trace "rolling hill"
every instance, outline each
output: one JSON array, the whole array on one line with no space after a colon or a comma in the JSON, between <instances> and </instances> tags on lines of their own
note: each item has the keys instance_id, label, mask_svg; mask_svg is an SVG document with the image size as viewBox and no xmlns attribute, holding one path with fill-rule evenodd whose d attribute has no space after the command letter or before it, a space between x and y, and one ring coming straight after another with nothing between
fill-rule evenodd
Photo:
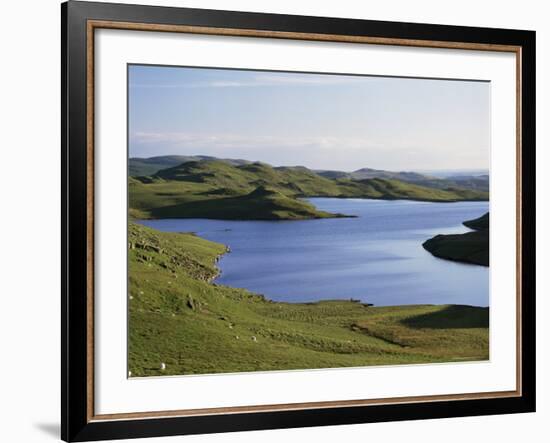
<instances>
[{"instance_id":1,"label":"rolling hill","mask_svg":"<svg viewBox=\"0 0 550 443\"><path fill-rule=\"evenodd\" d=\"M329 178L347 178L357 180L376 178L395 179L403 181L414 182L432 179L436 178L414 172L397 172L381 170L369 168L362 168L352 172L347 172L331 170L323 171L316 171L320 175Z\"/></svg>"},{"instance_id":2,"label":"rolling hill","mask_svg":"<svg viewBox=\"0 0 550 443\"><path fill-rule=\"evenodd\" d=\"M489 175L484 175L474 176L470 175L464 176L453 176L442 178L415 172L405 171L397 172L373 169L369 168L363 168L352 172L347 172L331 170L327 170L315 171L320 175L327 178L336 179L342 179L361 180L379 178L384 179L397 180L422 186L438 189L446 189L455 187L485 192L489 192Z\"/></svg>"},{"instance_id":3,"label":"rolling hill","mask_svg":"<svg viewBox=\"0 0 550 443\"><path fill-rule=\"evenodd\" d=\"M215 157L199 155L192 156L174 155L168 155L164 156L158 156L147 158L143 158L135 157L129 158L128 165L128 172L130 176L143 176L152 175L163 169L173 167L186 162L208 160L217 160ZM221 161L236 165L249 163L249 161L237 159L222 159Z\"/></svg>"},{"instance_id":4,"label":"rolling hill","mask_svg":"<svg viewBox=\"0 0 550 443\"><path fill-rule=\"evenodd\" d=\"M268 187L262 185L247 194L229 197L207 199L195 201L191 204L184 203L156 208L149 212L156 218L202 218L225 219L286 220L293 220L335 217L345 217L341 214L334 214L317 210L315 206L303 200L292 198Z\"/></svg>"},{"instance_id":5,"label":"rolling hill","mask_svg":"<svg viewBox=\"0 0 550 443\"><path fill-rule=\"evenodd\" d=\"M273 167L264 163L248 163L235 165L223 160L204 160L187 162L161 170L150 176L129 177L129 192L130 215L137 218L168 218L191 217L245 219L295 219L343 216L315 210L312 205L300 199L310 197L362 198L385 199L405 199L425 201L444 202L471 200L488 200L488 193L459 188L435 189L391 179L376 179L354 180L346 178L334 179L323 177L304 167Z\"/></svg>"},{"instance_id":6,"label":"rolling hill","mask_svg":"<svg viewBox=\"0 0 550 443\"><path fill-rule=\"evenodd\" d=\"M274 169L282 171L305 171L331 180L338 179L361 180L378 178L392 180L397 180L422 186L438 189L446 189L454 187L485 192L489 192L489 175L481 173L479 175L469 174L464 175L452 174L445 176L440 176L409 171L396 172L369 168L362 168L352 172L333 170L310 170L302 166L292 166L290 167L275 167ZM154 175L161 170L177 167L182 164L188 162L214 161L226 163L235 166L262 163L239 159L222 159L210 156L198 155L168 155L146 158L133 157L128 160L128 171L130 176L134 177Z\"/></svg>"}]
</instances>

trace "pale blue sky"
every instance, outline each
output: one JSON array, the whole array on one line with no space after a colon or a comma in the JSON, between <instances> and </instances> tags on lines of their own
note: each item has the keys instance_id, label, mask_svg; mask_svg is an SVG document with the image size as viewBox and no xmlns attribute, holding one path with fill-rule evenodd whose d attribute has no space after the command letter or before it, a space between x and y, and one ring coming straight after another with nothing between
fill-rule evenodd
<instances>
[{"instance_id":1,"label":"pale blue sky","mask_svg":"<svg viewBox=\"0 0 550 443\"><path fill-rule=\"evenodd\" d=\"M316 169L354 170L365 167L393 170L488 169L490 140L490 83L484 82L292 73L131 65L129 69L129 149L131 158L173 154L190 155L205 155L261 161L276 165L302 165Z\"/></svg>"}]
</instances>

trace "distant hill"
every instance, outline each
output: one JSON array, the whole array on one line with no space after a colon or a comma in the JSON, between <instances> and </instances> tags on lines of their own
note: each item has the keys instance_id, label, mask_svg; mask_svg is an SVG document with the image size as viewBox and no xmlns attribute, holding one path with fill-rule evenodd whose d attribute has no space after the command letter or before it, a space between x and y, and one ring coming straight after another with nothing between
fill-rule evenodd
<instances>
[{"instance_id":1,"label":"distant hill","mask_svg":"<svg viewBox=\"0 0 550 443\"><path fill-rule=\"evenodd\" d=\"M353 179L363 179L376 178L395 179L410 182L417 182L425 180L429 180L433 178L429 176L424 175L414 172L396 172L380 170L368 168L363 168L358 170L351 173Z\"/></svg>"},{"instance_id":2,"label":"distant hill","mask_svg":"<svg viewBox=\"0 0 550 443\"><path fill-rule=\"evenodd\" d=\"M290 167L274 168L267 164L258 162L239 165L234 166L224 161L217 160L213 161L195 161L182 164L175 167L159 171L152 176L152 180L159 179L186 182L202 183L225 191L230 194L249 192L259 186L263 185L270 186L271 188L290 195L308 196L317 195L333 196L339 194L339 185L334 181L319 176L306 168L294 168Z\"/></svg>"},{"instance_id":3,"label":"distant hill","mask_svg":"<svg viewBox=\"0 0 550 443\"><path fill-rule=\"evenodd\" d=\"M442 179L438 178L415 180L417 181L412 182L420 185L440 189L446 189L456 187L485 192L489 192L489 176L480 176L478 177L469 177L471 178L461 177L448 178ZM405 182L410 180L404 179Z\"/></svg>"},{"instance_id":4,"label":"distant hill","mask_svg":"<svg viewBox=\"0 0 550 443\"><path fill-rule=\"evenodd\" d=\"M463 222L464 225L475 231L461 234L445 235L438 235L426 241L423 245L424 248L434 255L440 258L486 266L489 266L489 213L487 213L476 219Z\"/></svg>"},{"instance_id":5,"label":"distant hill","mask_svg":"<svg viewBox=\"0 0 550 443\"><path fill-rule=\"evenodd\" d=\"M486 192L489 192L489 175L483 175L476 176L468 175L458 175L443 178L409 171L396 172L367 168L363 168L352 172L347 172L332 170L327 170L315 171L320 175L327 178L336 179L340 179L344 178L358 180L375 178L392 179L438 189L446 189L456 187Z\"/></svg>"},{"instance_id":6,"label":"distant hill","mask_svg":"<svg viewBox=\"0 0 550 443\"><path fill-rule=\"evenodd\" d=\"M473 176L477 177L478 176L489 175L489 169L461 169L459 170L417 170L417 172L444 179L460 177Z\"/></svg>"},{"instance_id":7,"label":"distant hill","mask_svg":"<svg viewBox=\"0 0 550 443\"><path fill-rule=\"evenodd\" d=\"M404 181L413 182L432 179L435 178L414 172L396 172L366 168L362 168L352 172L346 172L334 170L323 170L315 171L321 176L334 179L337 178L345 178L357 180L375 178L395 179Z\"/></svg>"},{"instance_id":8,"label":"distant hill","mask_svg":"<svg viewBox=\"0 0 550 443\"><path fill-rule=\"evenodd\" d=\"M485 192L489 192L489 175L462 174L447 172L448 175L428 174L410 171L402 171L398 172L367 168L362 168L352 172L333 170L311 170L303 166L284 166L273 168L280 171L302 171L317 175L331 180L338 179L361 180L375 178L392 179L437 189L445 189L457 187ZM129 175L133 177L146 176L151 176L164 169L175 167L187 162L217 161L236 166L251 164L263 164L242 159L222 159L210 156L198 155L189 156L177 155L167 155L147 158L134 157L129 159L128 165Z\"/></svg>"},{"instance_id":9,"label":"distant hill","mask_svg":"<svg viewBox=\"0 0 550 443\"><path fill-rule=\"evenodd\" d=\"M217 158L209 156L204 156L200 155L194 156L170 155L145 158L133 157L128 160L128 171L130 176L145 176L154 174L160 170L176 166L186 162L206 160L218 160ZM219 160L235 165L250 163L248 161L239 159L223 159Z\"/></svg>"},{"instance_id":10,"label":"distant hill","mask_svg":"<svg viewBox=\"0 0 550 443\"><path fill-rule=\"evenodd\" d=\"M191 217L249 219L269 219L280 218L293 219L326 217L332 215L319 211L299 198L312 197L372 198L379 199L405 199L444 202L467 200L488 200L487 193L458 188L448 189L435 189L391 179L376 179L355 180L347 178L331 179L322 176L304 167L275 167L259 162L233 165L227 161L215 159L185 162L176 166L160 170L149 176L129 177L130 213L135 218Z\"/></svg>"},{"instance_id":11,"label":"distant hill","mask_svg":"<svg viewBox=\"0 0 550 443\"><path fill-rule=\"evenodd\" d=\"M371 198L392 199L404 199L424 201L442 202L461 201L470 201L487 200L489 196L485 193L461 188L451 188L443 189L433 188L394 179L386 179L375 178L357 181L361 186L361 197Z\"/></svg>"}]
</instances>

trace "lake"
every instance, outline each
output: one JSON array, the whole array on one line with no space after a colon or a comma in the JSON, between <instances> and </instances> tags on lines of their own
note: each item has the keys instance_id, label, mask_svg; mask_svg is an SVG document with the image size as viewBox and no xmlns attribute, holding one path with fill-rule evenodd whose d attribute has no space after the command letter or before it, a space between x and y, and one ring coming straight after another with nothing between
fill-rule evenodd
<instances>
[{"instance_id":1,"label":"lake","mask_svg":"<svg viewBox=\"0 0 550 443\"><path fill-rule=\"evenodd\" d=\"M423 242L437 234L457 233L470 231L461 222L482 216L489 209L488 202L439 203L358 199L312 198L309 201L322 210L358 216L355 218L342 218L296 221L235 221L195 219L142 220L142 224L162 231L179 232L194 232L201 237L230 246L231 251L218 262L222 272L216 283L245 289L262 294L272 300L290 302L309 302L325 299L356 299L379 306L413 304L463 304L477 306L489 306L489 268L435 258L422 247Z\"/></svg>"}]
</instances>

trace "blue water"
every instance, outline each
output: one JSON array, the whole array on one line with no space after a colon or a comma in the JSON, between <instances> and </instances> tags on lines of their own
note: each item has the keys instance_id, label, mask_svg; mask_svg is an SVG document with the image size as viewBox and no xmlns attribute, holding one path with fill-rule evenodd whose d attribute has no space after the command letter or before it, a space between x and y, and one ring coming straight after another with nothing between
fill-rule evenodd
<instances>
[{"instance_id":1,"label":"blue water","mask_svg":"<svg viewBox=\"0 0 550 443\"><path fill-rule=\"evenodd\" d=\"M422 248L422 243L436 234L468 232L461 222L483 215L488 209L488 202L435 203L404 201L387 201L356 199L313 198L309 200L321 210L357 215L357 218L347 218L295 221L232 221L197 219L170 219L141 221L145 225L164 231L193 232L204 238L230 246L231 251L218 262L222 272L216 283L247 289L277 301L304 302L326 299L356 299L376 305L428 304L464 304L478 306L489 306L489 268L435 258Z\"/></svg>"}]
</instances>

